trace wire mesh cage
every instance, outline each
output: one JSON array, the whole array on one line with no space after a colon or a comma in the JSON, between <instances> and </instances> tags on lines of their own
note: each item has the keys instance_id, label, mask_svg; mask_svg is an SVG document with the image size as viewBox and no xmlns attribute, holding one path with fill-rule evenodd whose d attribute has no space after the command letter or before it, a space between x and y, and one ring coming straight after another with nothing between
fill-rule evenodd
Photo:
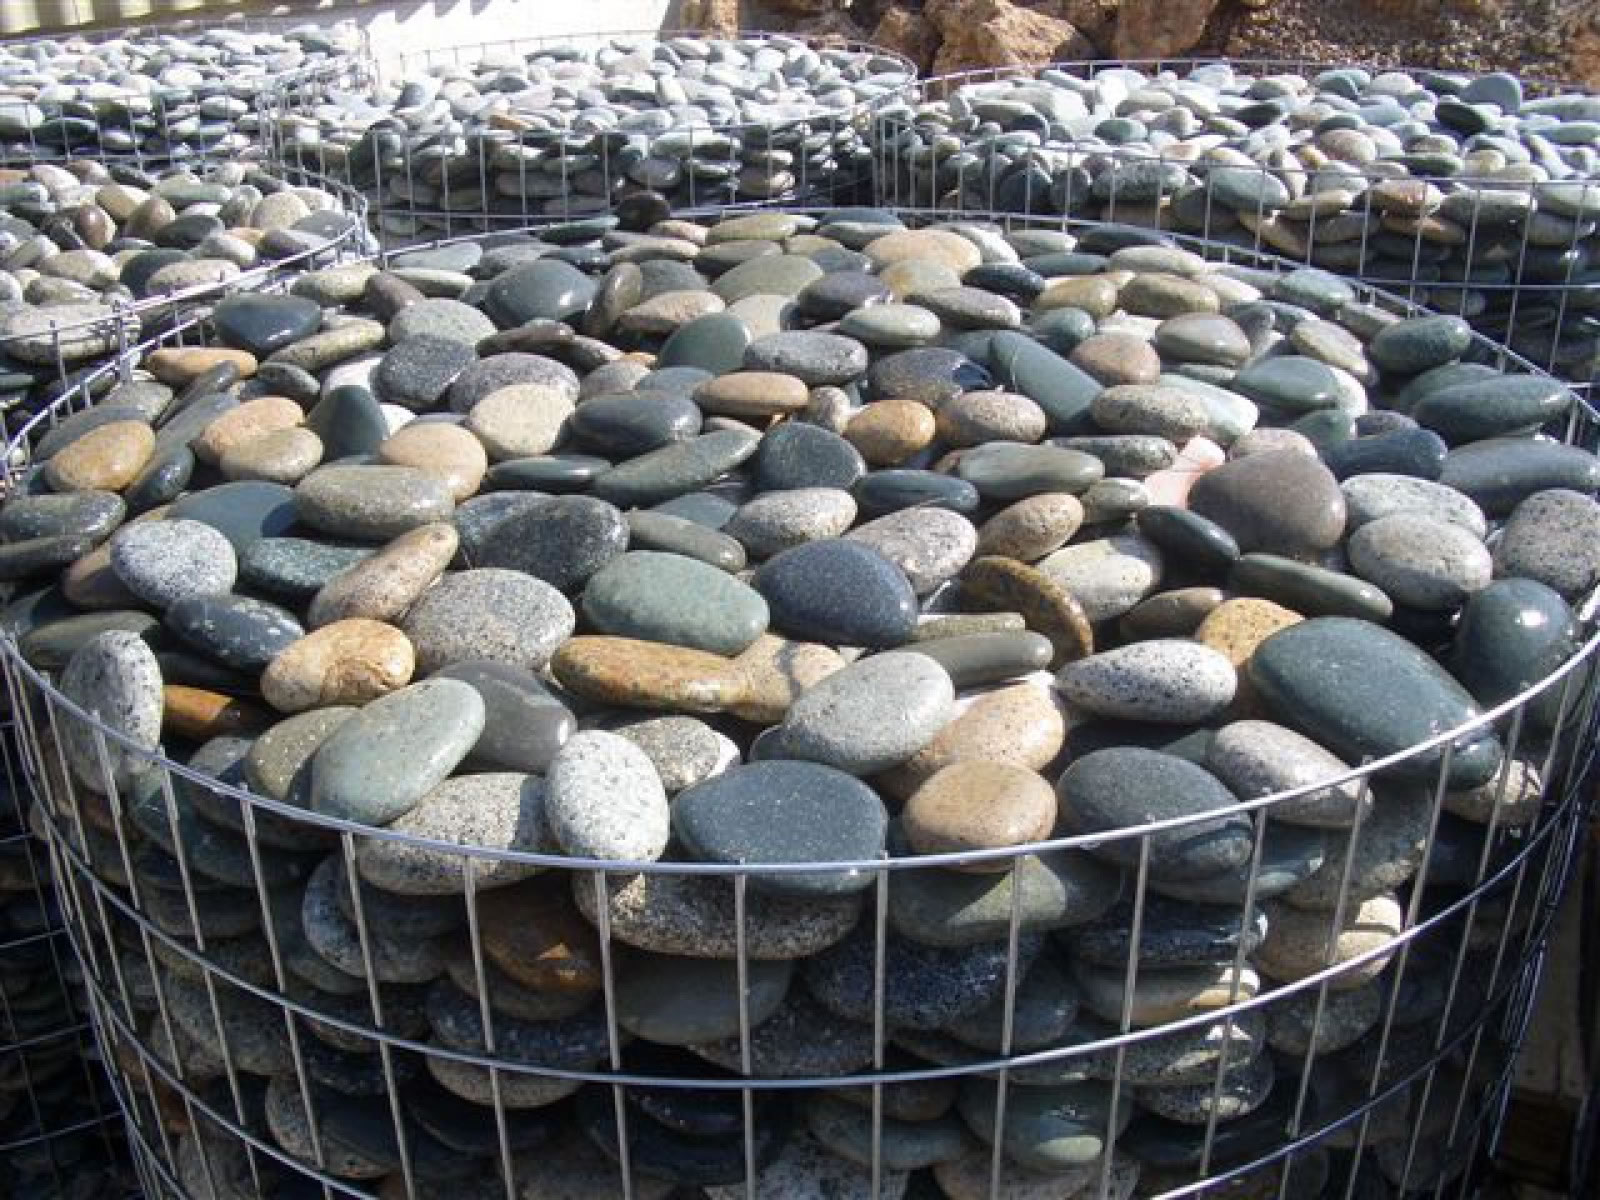
<instances>
[{"instance_id":1,"label":"wire mesh cage","mask_svg":"<svg viewBox=\"0 0 1600 1200\"><path fill-rule=\"evenodd\" d=\"M367 189L376 225L386 236L430 238L605 212L634 192L655 191L673 208L757 206L775 203L843 203L871 196L870 110L909 89L916 70L904 57L867 45L810 42L795 35L741 34L730 38L654 31L581 38L511 40L402 56L390 81L370 62L351 62L311 71L269 96L262 119L276 156Z\"/></svg>"},{"instance_id":2,"label":"wire mesh cage","mask_svg":"<svg viewBox=\"0 0 1600 1200\"><path fill-rule=\"evenodd\" d=\"M49 598L30 592L11 605L3 661L30 782L39 790L72 937L148 1195L195 1197L282 1195L551 1197L784 1196L1107 1197L1472 1195L1475 1167L1493 1142L1551 921L1588 811L1596 700L1592 596L1524 682L1396 744L1318 758L1310 777L1231 792L1217 780L1217 728L1062 721L1053 704L1001 712L1004 743L1023 747L1052 719L1062 740L1037 766L1061 774L1044 837L1021 833L983 850L920 841L903 808L927 780L899 766L859 766L896 812L876 827L883 854L830 854L851 838L845 795L867 787L844 772L787 857L728 858L676 822L670 857L592 858L552 848L557 760L526 773L537 739L525 709L508 744L440 787L464 807L477 787L511 787L496 827L347 820L312 799L319 762L348 709L267 715L247 687L230 707L138 737L114 717L124 692L67 680L76 635L118 625L107 612L54 637ZM1149 231L953 214L955 227L1061 253L1121 247L1114 269L1204 250L1225 277L1282 298L1319 286L1329 321L1369 338L1407 305L1370 289L1334 288L1265 255ZM19 483L46 435L92 416L102 384L129 384L158 347L206 347L212 332L196 321L108 363L17 436L12 453ZM1409 682L1441 668L1398 634L1380 652L1308 665L1364 692L1398 727L1416 730ZM771 709L698 690L690 704L751 760L731 771L785 770ZM434 736L413 725L361 774L361 793L384 805L416 767L405 746ZM1126 775L1097 794L1092 771L1131 753L1201 797L1175 812L1153 799L1166 785ZM172 709L184 687L240 689L239 675L208 673L153 633ZM503 263L605 235L591 224L486 242ZM552 670L585 732L618 715L567 661ZM612 668L636 703L660 680L648 643L634 641ZM1529 365L1482 339L1462 341L1465 370L1539 379ZM850 214L788 214L790 235L866 239ZM1393 623L1450 664L1451 622L1397 611ZM1593 413L1572 404L1538 442L1594 444ZM1095 796L1132 801L1132 819L1094 819ZM537 319L515 330L554 350L560 337ZM803 805L776 773L759 795ZM727 777L710 765L673 802ZM345 296L370 295L367 276L338 276Z\"/></svg>"},{"instance_id":3,"label":"wire mesh cage","mask_svg":"<svg viewBox=\"0 0 1600 1200\"><path fill-rule=\"evenodd\" d=\"M146 170L133 164L101 164L77 158L62 166L36 165L0 191L0 217L10 247L0 274L10 298L0 306L0 408L12 428L79 373L97 364L224 295L262 288L297 271L372 252L363 196L341 183L324 181L297 167L278 168L251 162Z\"/></svg>"},{"instance_id":4,"label":"wire mesh cage","mask_svg":"<svg viewBox=\"0 0 1600 1200\"><path fill-rule=\"evenodd\" d=\"M6 41L0 49L0 164L28 164L81 158L155 163L228 159L250 150L260 141L257 111L262 91L321 63L364 54L366 37L352 21L327 27L239 21L212 28L188 22L154 27Z\"/></svg>"},{"instance_id":5,"label":"wire mesh cage","mask_svg":"<svg viewBox=\"0 0 1600 1200\"><path fill-rule=\"evenodd\" d=\"M80 971L62 925L62 915L53 888L48 846L33 834L30 814L32 793L20 764L15 725L8 714L0 739L5 792L0 801L0 1185L15 1196L128 1196L135 1190L123 1136L121 1115L94 1042Z\"/></svg>"},{"instance_id":6,"label":"wire mesh cage","mask_svg":"<svg viewBox=\"0 0 1600 1200\"><path fill-rule=\"evenodd\" d=\"M1250 246L1377 284L1437 310L1460 314L1542 367L1587 388L1600 368L1600 278L1595 231L1600 209L1600 99L1544 82L1413 69L1389 70L1286 61L1155 60L980 71L924 82L920 103L886 107L878 131L881 199L890 204L1090 217L1175 230Z\"/></svg>"}]
</instances>

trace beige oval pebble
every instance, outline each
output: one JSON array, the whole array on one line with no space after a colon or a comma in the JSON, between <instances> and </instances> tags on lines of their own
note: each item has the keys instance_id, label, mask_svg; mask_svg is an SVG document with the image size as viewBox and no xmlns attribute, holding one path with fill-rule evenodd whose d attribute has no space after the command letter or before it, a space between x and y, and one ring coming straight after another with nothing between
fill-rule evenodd
<instances>
[{"instance_id":1,"label":"beige oval pebble","mask_svg":"<svg viewBox=\"0 0 1600 1200\"><path fill-rule=\"evenodd\" d=\"M781 721L800 693L847 664L833 648L820 644L790 641L772 634L764 634L733 660L732 673L736 681L737 700L727 710L742 719L762 724L775 724Z\"/></svg>"},{"instance_id":2,"label":"beige oval pebble","mask_svg":"<svg viewBox=\"0 0 1600 1200\"><path fill-rule=\"evenodd\" d=\"M1036 443L1047 430L1047 419L1043 410L1028 397L1004 391L984 390L965 393L939 406L936 419L937 434L943 442L953 447L975 446L990 441Z\"/></svg>"},{"instance_id":3,"label":"beige oval pebble","mask_svg":"<svg viewBox=\"0 0 1600 1200\"><path fill-rule=\"evenodd\" d=\"M902 813L902 826L914 851L925 854L957 853L1028 844L1048 837L1055 822L1057 805L1054 790L1039 774L1011 764L978 760L953 763L937 772L912 794ZM974 863L964 869L981 873L1006 872L1015 864L1009 859L1000 858Z\"/></svg>"},{"instance_id":4,"label":"beige oval pebble","mask_svg":"<svg viewBox=\"0 0 1600 1200\"><path fill-rule=\"evenodd\" d=\"M905 260L931 261L960 274L981 264L983 256L975 244L958 234L943 230L928 229L896 231L877 238L866 245L865 252L876 266L883 267Z\"/></svg>"},{"instance_id":5,"label":"beige oval pebble","mask_svg":"<svg viewBox=\"0 0 1600 1200\"><path fill-rule=\"evenodd\" d=\"M223 454L218 468L228 480L263 480L292 486L321 464L324 451L323 443L317 434L303 425L271 432L231 448Z\"/></svg>"},{"instance_id":6,"label":"beige oval pebble","mask_svg":"<svg viewBox=\"0 0 1600 1200\"><path fill-rule=\"evenodd\" d=\"M247 401L224 413L209 423L192 444L196 457L207 464L218 465L227 452L271 433L301 425L304 419L303 409L294 401L283 396L262 396Z\"/></svg>"},{"instance_id":7,"label":"beige oval pebble","mask_svg":"<svg viewBox=\"0 0 1600 1200\"><path fill-rule=\"evenodd\" d=\"M1152 1027L1250 1000L1261 990L1261 980L1255 971L1246 966L1236 973L1232 965L1221 965L1138 971L1131 998L1131 1024L1135 1027ZM1124 1006L1127 973L1119 968L1105 968L1077 962L1072 970L1085 1008L1103 1020L1121 1023Z\"/></svg>"},{"instance_id":8,"label":"beige oval pebble","mask_svg":"<svg viewBox=\"0 0 1600 1200\"><path fill-rule=\"evenodd\" d=\"M241 378L249 378L256 373L258 363L254 355L242 350L202 347L167 347L155 351L144 358L143 367L160 381L176 387L185 386L213 367L231 363L238 371Z\"/></svg>"},{"instance_id":9,"label":"beige oval pebble","mask_svg":"<svg viewBox=\"0 0 1600 1200\"><path fill-rule=\"evenodd\" d=\"M261 677L262 696L277 710L290 713L332 705L360 705L408 684L416 667L412 644L400 630L386 623L365 619L351 619L332 623L287 646L268 666Z\"/></svg>"},{"instance_id":10,"label":"beige oval pebble","mask_svg":"<svg viewBox=\"0 0 1600 1200\"><path fill-rule=\"evenodd\" d=\"M1251 597L1239 597L1224 601L1207 615L1194 633L1195 640L1224 655L1234 667L1242 672L1256 648L1270 636L1303 620L1302 614L1267 600Z\"/></svg>"},{"instance_id":11,"label":"beige oval pebble","mask_svg":"<svg viewBox=\"0 0 1600 1200\"><path fill-rule=\"evenodd\" d=\"M408 424L390 436L378 448L378 460L386 464L416 468L445 481L454 499L460 501L476 493L488 468L488 459L484 446L474 434L461 426L440 421L416 421Z\"/></svg>"},{"instance_id":12,"label":"beige oval pebble","mask_svg":"<svg viewBox=\"0 0 1600 1200\"><path fill-rule=\"evenodd\" d=\"M1105 275L1093 275L1053 280L1034 301L1033 308L1036 313L1069 307L1082 309L1098 320L1108 317L1116 310L1118 303L1118 284L1114 279Z\"/></svg>"},{"instance_id":13,"label":"beige oval pebble","mask_svg":"<svg viewBox=\"0 0 1600 1200\"><path fill-rule=\"evenodd\" d=\"M878 778L879 787L888 795L904 799L943 768L959 762L984 761L1009 764L1031 771L1042 771L1058 756L1064 744L1067 728L1060 699L1048 685L1048 676L1040 676L1038 681L1028 680L957 699L956 716L942 728L933 741L904 763Z\"/></svg>"},{"instance_id":14,"label":"beige oval pebble","mask_svg":"<svg viewBox=\"0 0 1600 1200\"><path fill-rule=\"evenodd\" d=\"M876 402L865 406L851 419L845 431L845 436L871 465L887 467L897 465L930 444L936 435L936 421L931 411L916 401L896 399Z\"/></svg>"},{"instance_id":15,"label":"beige oval pebble","mask_svg":"<svg viewBox=\"0 0 1600 1200\"><path fill-rule=\"evenodd\" d=\"M1154 383L1161 375L1161 358L1150 341L1129 333L1109 332L1092 335L1074 348L1068 360L1105 386Z\"/></svg>"},{"instance_id":16,"label":"beige oval pebble","mask_svg":"<svg viewBox=\"0 0 1600 1200\"><path fill-rule=\"evenodd\" d=\"M697 388L694 395L695 403L707 414L741 417L760 417L780 415L804 410L809 402L810 391L804 382L793 376L777 372L751 371L735 371L707 381Z\"/></svg>"},{"instance_id":17,"label":"beige oval pebble","mask_svg":"<svg viewBox=\"0 0 1600 1200\"><path fill-rule=\"evenodd\" d=\"M155 438L151 426L141 421L115 421L91 430L56 453L45 465L45 478L52 488L59 492L90 490L119 491L130 483L149 460L154 450Z\"/></svg>"},{"instance_id":18,"label":"beige oval pebble","mask_svg":"<svg viewBox=\"0 0 1600 1200\"><path fill-rule=\"evenodd\" d=\"M486 395L468 413L465 427L480 439L489 456L497 461L544 454L555 448L562 438L566 422L575 408L568 388L541 383L523 383L500 388Z\"/></svg>"},{"instance_id":19,"label":"beige oval pebble","mask_svg":"<svg viewBox=\"0 0 1600 1200\"><path fill-rule=\"evenodd\" d=\"M1262 970L1283 983L1303 979L1386 946L1404 929L1404 913L1394 894L1386 893L1366 899L1346 914L1344 924L1335 930L1332 912L1300 910L1286 904L1267 902L1268 934L1253 958ZM1368 961L1340 972L1329 980L1330 991L1351 989L1379 976L1391 957L1380 953Z\"/></svg>"},{"instance_id":20,"label":"beige oval pebble","mask_svg":"<svg viewBox=\"0 0 1600 1200\"><path fill-rule=\"evenodd\" d=\"M1027 497L999 511L979 528L978 555L993 555L1016 559L1030 563L1040 560L1066 544L1083 524L1084 508L1078 497L1067 493L1042 493Z\"/></svg>"},{"instance_id":21,"label":"beige oval pebble","mask_svg":"<svg viewBox=\"0 0 1600 1200\"><path fill-rule=\"evenodd\" d=\"M410 531L393 540L379 552L334 576L319 590L308 609L308 624L314 628L353 618L397 623L414 602L445 571L459 547L458 533L451 524L433 523Z\"/></svg>"}]
</instances>

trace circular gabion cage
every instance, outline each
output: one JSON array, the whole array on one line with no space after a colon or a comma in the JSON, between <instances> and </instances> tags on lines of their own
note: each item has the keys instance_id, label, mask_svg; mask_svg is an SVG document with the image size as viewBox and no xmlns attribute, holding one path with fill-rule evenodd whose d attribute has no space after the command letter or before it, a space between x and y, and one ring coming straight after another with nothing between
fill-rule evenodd
<instances>
[{"instance_id":1,"label":"circular gabion cage","mask_svg":"<svg viewBox=\"0 0 1600 1200\"><path fill-rule=\"evenodd\" d=\"M8 40L0 48L0 165L27 165L80 158L155 164L179 161L223 161L250 151L262 141L258 110L263 92L302 74L366 52L365 36L352 21L326 28L239 21L213 28L186 22L152 27Z\"/></svg>"},{"instance_id":2,"label":"circular gabion cage","mask_svg":"<svg viewBox=\"0 0 1600 1200\"><path fill-rule=\"evenodd\" d=\"M128 163L106 169L79 158L62 167L41 166L0 192L0 222L10 216L14 246L1 275L16 298L0 308L0 409L13 429L78 375L228 295L269 288L303 270L372 253L364 197L344 184L320 179L301 168L250 162L145 170Z\"/></svg>"},{"instance_id":3,"label":"circular gabion cage","mask_svg":"<svg viewBox=\"0 0 1600 1200\"><path fill-rule=\"evenodd\" d=\"M307 808L312 756L327 733L304 725L271 790L247 759L254 701L185 712L158 749L100 718L97 695L61 683L74 635L43 637L49 602L31 594L14 605L0 651L92 1007L149 1194L212 1198L306 1194L426 1198L447 1190L488 1197L844 1196L1051 1197L1468 1195L1497 1130L1552 920L1589 810L1595 712L1593 597L1584 597L1563 652L1529 685L1411 744L1285 787L1185 812L983 850L910 852L902 826L888 830L886 857L628 861L553 854L542 841L544 790L531 775L516 785L514 828L454 840L413 827L364 824ZM1135 230L1010 221L976 229L1036 248L1073 229L1083 251L1200 249L1238 264L1234 277L1307 289L1318 282L1263 255ZM103 384L130 383L143 356L165 345L205 346L210 332L196 322L106 364L18 434L11 451L19 479L41 437L92 411ZM1404 302L1351 288L1329 318L1371 331ZM641 697L652 686L648 643L635 643L614 685ZM1593 445L1593 413L1574 403L1546 439ZM1520 376L1539 373L1480 337L1465 356ZM1400 686L1419 666L1398 651L1366 668ZM1173 764L1209 751L1163 738L1159 726L1144 735ZM541 231L560 246L604 237L593 225ZM555 677L586 714L595 698L558 662ZM1096 756L1089 727L1067 749L1068 772ZM1173 858L1230 848L1198 875ZM168 653L180 691L208 680ZM850 238L854 213L815 226ZM906 788L873 776L898 805ZM707 692L693 712L724 706Z\"/></svg>"},{"instance_id":4,"label":"circular gabion cage","mask_svg":"<svg viewBox=\"0 0 1600 1200\"><path fill-rule=\"evenodd\" d=\"M1587 389L1600 371L1600 124L1600 98L1547 83L1419 69L1384 70L1290 61L1152 60L1061 64L1032 71L995 68L925 81L916 103L885 106L877 129L880 200L886 204L1037 214L1060 214L1168 229L1251 247L1378 285L1436 310L1458 314L1540 366Z\"/></svg>"},{"instance_id":5,"label":"circular gabion cage","mask_svg":"<svg viewBox=\"0 0 1600 1200\"><path fill-rule=\"evenodd\" d=\"M354 61L310 71L267 96L263 131L276 156L367 190L376 226L385 236L430 238L605 212L634 192L657 191L676 209L706 209L791 203L845 203L871 198L871 112L878 104L909 92L916 69L901 56L867 45L810 42L795 35L741 34L728 37L654 31L580 38L520 39L404 55L387 79L373 63Z\"/></svg>"},{"instance_id":6,"label":"circular gabion cage","mask_svg":"<svg viewBox=\"0 0 1600 1200\"><path fill-rule=\"evenodd\" d=\"M95 1043L79 967L62 924L47 843L33 833L32 790L20 761L15 724L9 714L0 732L4 795L0 797L0 1183L10 1195L120 1197L135 1193L118 1107Z\"/></svg>"}]
</instances>

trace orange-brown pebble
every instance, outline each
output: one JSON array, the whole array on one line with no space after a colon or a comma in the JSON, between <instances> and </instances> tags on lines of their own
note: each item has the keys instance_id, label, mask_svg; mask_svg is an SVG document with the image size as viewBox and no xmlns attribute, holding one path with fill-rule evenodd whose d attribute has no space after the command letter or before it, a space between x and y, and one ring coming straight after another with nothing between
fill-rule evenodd
<instances>
[{"instance_id":1,"label":"orange-brown pebble","mask_svg":"<svg viewBox=\"0 0 1600 1200\"><path fill-rule=\"evenodd\" d=\"M272 723L273 717L267 710L223 693L182 685L168 684L163 687L163 728L166 733L198 742L221 736L249 735L260 732Z\"/></svg>"},{"instance_id":2,"label":"orange-brown pebble","mask_svg":"<svg viewBox=\"0 0 1600 1200\"><path fill-rule=\"evenodd\" d=\"M113 421L91 430L54 454L45 465L45 479L58 492L90 490L119 491L132 482L147 463L154 451L155 441L153 430L143 421Z\"/></svg>"},{"instance_id":3,"label":"orange-brown pebble","mask_svg":"<svg viewBox=\"0 0 1600 1200\"><path fill-rule=\"evenodd\" d=\"M283 396L261 396L249 400L215 418L191 444L197 458L208 464L217 465L229 451L274 432L299 426L304 418L303 410L295 401Z\"/></svg>"},{"instance_id":4,"label":"orange-brown pebble","mask_svg":"<svg viewBox=\"0 0 1600 1200\"><path fill-rule=\"evenodd\" d=\"M289 645L268 665L261 678L262 696L277 710L290 713L332 705L360 705L408 684L415 670L415 651L405 634L391 625L368 619L351 619L334 622Z\"/></svg>"},{"instance_id":5,"label":"orange-brown pebble","mask_svg":"<svg viewBox=\"0 0 1600 1200\"><path fill-rule=\"evenodd\" d=\"M936 435L936 421L931 411L920 403L908 400L885 400L866 405L850 420L844 435L857 449L868 463L874 466L895 466L930 444Z\"/></svg>"},{"instance_id":6,"label":"orange-brown pebble","mask_svg":"<svg viewBox=\"0 0 1600 1200\"><path fill-rule=\"evenodd\" d=\"M902 814L902 826L913 850L923 854L960 853L1021 845L1047 838L1054 827L1057 806L1054 790L1039 774L1012 764L982 760L959 761L940 770L919 787L907 802ZM998 858L969 864L960 869L983 873L1009 871L1014 864L1010 858Z\"/></svg>"},{"instance_id":7,"label":"orange-brown pebble","mask_svg":"<svg viewBox=\"0 0 1600 1200\"><path fill-rule=\"evenodd\" d=\"M180 388L186 386L208 370L225 363L231 363L236 367L241 378L249 378L255 374L258 364L255 356L243 350L205 347L166 347L153 352L145 358L143 366L161 382Z\"/></svg>"}]
</instances>

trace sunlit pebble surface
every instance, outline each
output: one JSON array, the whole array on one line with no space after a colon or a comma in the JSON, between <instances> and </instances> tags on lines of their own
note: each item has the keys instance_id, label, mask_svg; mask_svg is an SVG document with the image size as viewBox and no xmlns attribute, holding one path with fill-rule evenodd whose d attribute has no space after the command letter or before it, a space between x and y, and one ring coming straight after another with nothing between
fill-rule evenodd
<instances>
[{"instance_id":1,"label":"sunlit pebble surface","mask_svg":"<svg viewBox=\"0 0 1600 1200\"><path fill-rule=\"evenodd\" d=\"M439 840L595 858L820 863L984 850L1216 811L1149 842L1133 1024L1161 1025L1380 949L1404 927L1440 770L1447 771L1422 917L1472 885L1487 834L1533 823L1559 695L1529 706L1514 748L1488 730L1359 786L1328 785L1274 806L1255 872L1256 814L1235 804L1395 752L1510 697L1575 653L1574 607L1600 577L1600 460L1530 431L1563 426L1575 399L1560 383L1494 372L1455 317L1398 318L1325 273L1217 265L1148 235L947 225L911 230L880 209L678 222L644 196L605 219L302 275L285 296L234 296L215 307L211 346L156 351L88 410L39 431L19 492L0 507L0 571L16 592L6 617L23 657L131 740L296 808ZM897 1067L978 1062L999 1053L1009 919L1019 913L1016 1051L1095 1040L1122 1020L1137 840L1105 836L1091 848L897 872L888 893L884 1019ZM1346 969L1318 1025L1303 994L1236 1022L1224 1087L1212 1097L1221 1027L1137 1044L1123 1057L1117 1195L1192 1179L1216 1107L1214 1170L1280 1135L1308 1052L1333 1101L1364 1094L1389 987L1401 987L1385 1068L1397 1079L1432 1055L1452 954L1467 946L1454 1013L1474 1013L1500 927L1524 918L1490 895L1485 930L1414 942L1403 983L1385 954ZM377 972L389 1030L454 1050L482 1049L461 859L408 842L360 841L364 955L336 840L305 822L258 810L256 846L297 1001L366 1021L363 971ZM764 1076L849 1074L871 1066L875 1006L871 872L754 873L745 904L751 1065ZM72 772L84 823L57 823L113 886L128 886L97 795L114 782L127 809L144 912L165 930L191 936L166 804L177 804L209 955L274 988L239 808L193 785L165 792L140 754L64 721L49 767ZM725 881L614 873L608 899L625 1067L692 1077L741 1067L733 895ZM481 858L472 872L499 1057L581 1069L607 1061L592 880ZM1093 1054L1012 1073L1002 1149L1007 1195L1057 1195L1099 1173L1116 1056ZM987 1193L994 1085L978 1078L885 1089L884 1194L932 1186L957 1199ZM758 1095L759 1195L866 1195L872 1115L867 1093ZM534 1075L500 1076L519 1172L615 1194L611 1093ZM670 1091L628 1097L637 1196L742 1179L745 1150L721 1091ZM494 1180L490 1078L451 1060L406 1058L398 1082L424 1178ZM348 1179L399 1179L379 1061L336 1027L305 1024L319 1124ZM293 1053L267 1002L221 985L228 1050L249 1081L261 1134L310 1155ZM161 954L163 993L190 1071L223 1087L221 1045L194 968ZM1372 1120L1361 1185L1393 1195L1412 1121L1398 1103Z\"/></svg>"}]
</instances>

